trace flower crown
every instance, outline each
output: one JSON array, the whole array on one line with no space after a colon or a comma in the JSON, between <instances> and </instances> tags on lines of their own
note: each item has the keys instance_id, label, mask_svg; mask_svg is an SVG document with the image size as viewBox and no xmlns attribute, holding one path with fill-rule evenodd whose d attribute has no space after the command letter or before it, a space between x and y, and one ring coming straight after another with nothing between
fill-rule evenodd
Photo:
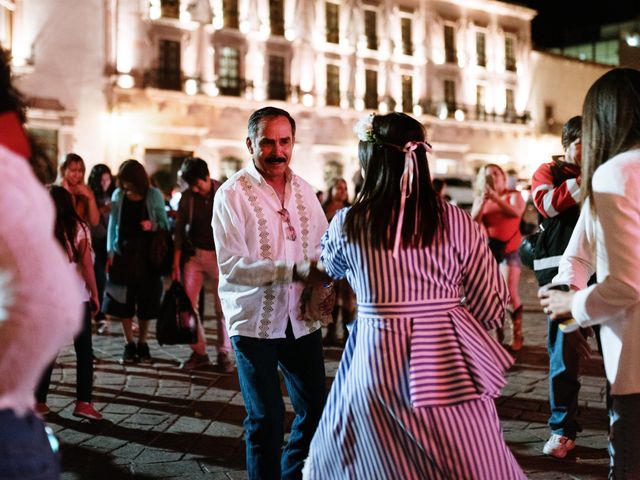
<instances>
[{"instance_id":1,"label":"flower crown","mask_svg":"<svg viewBox=\"0 0 640 480\"><path fill-rule=\"evenodd\" d=\"M359 139L364 142L369 142L371 143L376 142L376 137L373 131L373 120L375 115L376 114L372 113L363 117L358 121L354 127L354 131Z\"/></svg>"}]
</instances>

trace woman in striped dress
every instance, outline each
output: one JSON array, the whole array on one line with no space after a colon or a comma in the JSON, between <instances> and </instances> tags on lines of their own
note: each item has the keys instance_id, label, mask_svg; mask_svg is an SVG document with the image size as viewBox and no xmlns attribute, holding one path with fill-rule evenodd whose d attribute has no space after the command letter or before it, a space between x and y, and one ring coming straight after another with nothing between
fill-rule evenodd
<instances>
[{"instance_id":1,"label":"woman in striped dress","mask_svg":"<svg viewBox=\"0 0 640 480\"><path fill-rule=\"evenodd\" d=\"M514 362L507 352L485 331L502 325L508 296L506 285L477 225L461 209L438 200L431 184L426 154L429 149L422 125L402 112L370 117L358 124L359 156L364 175L364 185L352 207L338 211L324 237L322 260L328 274L335 278L347 278L357 295L358 313L318 429L312 441L303 476L309 479L522 479L524 475L504 441L494 402L505 383L503 373Z\"/></svg>"}]
</instances>

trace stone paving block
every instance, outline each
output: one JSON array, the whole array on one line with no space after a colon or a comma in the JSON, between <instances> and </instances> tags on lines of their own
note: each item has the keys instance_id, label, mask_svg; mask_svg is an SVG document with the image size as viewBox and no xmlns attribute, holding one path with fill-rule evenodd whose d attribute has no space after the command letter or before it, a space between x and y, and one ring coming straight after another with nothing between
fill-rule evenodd
<instances>
[{"instance_id":1,"label":"stone paving block","mask_svg":"<svg viewBox=\"0 0 640 480\"><path fill-rule=\"evenodd\" d=\"M240 425L225 422L221 421L213 421L204 432L205 435L214 436L226 437L233 438L242 438L244 431L243 427Z\"/></svg>"},{"instance_id":2,"label":"stone paving block","mask_svg":"<svg viewBox=\"0 0 640 480\"><path fill-rule=\"evenodd\" d=\"M123 422L127 424L133 424L141 426L156 426L166 421L168 416L164 414L157 414L146 411L145 413L139 412L132 415Z\"/></svg>"},{"instance_id":3,"label":"stone paving block","mask_svg":"<svg viewBox=\"0 0 640 480\"><path fill-rule=\"evenodd\" d=\"M540 412L528 411L523 411L523 412L520 418L527 421L541 423L546 425L548 420L548 414Z\"/></svg>"},{"instance_id":4,"label":"stone paving block","mask_svg":"<svg viewBox=\"0 0 640 480\"><path fill-rule=\"evenodd\" d=\"M151 448L145 448L135 460L136 470L140 467L137 466L148 464L157 463L165 465L170 465L170 462L176 462L183 457L183 453L170 450Z\"/></svg>"},{"instance_id":5,"label":"stone paving block","mask_svg":"<svg viewBox=\"0 0 640 480\"><path fill-rule=\"evenodd\" d=\"M127 440L111 437L104 435L93 437L82 443L82 446L93 448L100 451L110 452L111 451L119 448L126 444L127 444Z\"/></svg>"},{"instance_id":6,"label":"stone paving block","mask_svg":"<svg viewBox=\"0 0 640 480\"><path fill-rule=\"evenodd\" d=\"M120 399L122 403L113 403L105 407L102 411L104 413L127 414L133 414L139 411L140 407L133 405L127 405L125 399Z\"/></svg>"}]
</instances>

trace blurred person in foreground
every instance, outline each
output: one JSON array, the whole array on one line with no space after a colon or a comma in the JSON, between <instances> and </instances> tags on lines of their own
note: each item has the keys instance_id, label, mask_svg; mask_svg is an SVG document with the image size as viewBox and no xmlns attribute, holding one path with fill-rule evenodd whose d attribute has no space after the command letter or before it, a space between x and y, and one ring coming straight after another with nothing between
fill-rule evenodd
<instances>
[{"instance_id":1,"label":"blurred person in foreground","mask_svg":"<svg viewBox=\"0 0 640 480\"><path fill-rule=\"evenodd\" d=\"M577 326L584 327L599 325L606 375L611 385L610 429L609 438L610 468L609 479L640 479L640 376L637 369L640 364L640 123L640 70L619 67L606 73L595 82L588 91L583 105L582 168L581 197L583 204L579 219L561 261L558 274L553 280L571 287L569 292L540 289L541 304L552 319L559 321L572 317ZM596 272L597 284L587 286L587 281Z\"/></svg>"},{"instance_id":2,"label":"blurred person in foreground","mask_svg":"<svg viewBox=\"0 0 640 480\"><path fill-rule=\"evenodd\" d=\"M54 170L43 155L33 151L23 128L26 120L22 98L11 82L9 54L0 49L0 163L2 167L3 185L0 189L0 303L0 477L4 480L54 480L59 478L59 458L48 438L43 422L34 413L34 392L39 379L45 369L80 326L82 305L80 288L67 266L68 262L53 235L54 211L51 199L39 180L51 182Z\"/></svg>"},{"instance_id":3,"label":"blurred person in foreground","mask_svg":"<svg viewBox=\"0 0 640 480\"><path fill-rule=\"evenodd\" d=\"M424 128L418 121L402 113L366 116L357 126L359 158L364 177L363 187L351 207L337 212L322 240L322 261L327 273L336 279L347 278L356 293L359 310L302 474L307 479L379 478L400 479L525 479L524 475L504 440L494 401L505 384L504 373L514 359L486 331L502 324L508 295L506 285L478 227L464 211L439 199L430 180Z\"/></svg>"}]
</instances>

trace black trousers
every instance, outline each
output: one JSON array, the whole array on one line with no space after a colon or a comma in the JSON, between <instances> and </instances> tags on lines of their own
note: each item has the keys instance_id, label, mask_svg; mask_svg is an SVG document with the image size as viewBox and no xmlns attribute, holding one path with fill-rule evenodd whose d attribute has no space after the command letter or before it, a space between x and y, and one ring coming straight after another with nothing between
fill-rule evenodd
<instances>
[{"instance_id":1,"label":"black trousers","mask_svg":"<svg viewBox=\"0 0 640 480\"><path fill-rule=\"evenodd\" d=\"M91 318L90 306L89 302L85 302L85 311L83 321L82 329L74 339L74 346L76 354L76 371L77 375L76 384L76 397L77 401L86 402L91 402L93 381L93 360ZM50 366L44 372L36 391L36 398L38 403L46 403L48 393L50 385L51 376L55 362L52 362Z\"/></svg>"}]
</instances>

